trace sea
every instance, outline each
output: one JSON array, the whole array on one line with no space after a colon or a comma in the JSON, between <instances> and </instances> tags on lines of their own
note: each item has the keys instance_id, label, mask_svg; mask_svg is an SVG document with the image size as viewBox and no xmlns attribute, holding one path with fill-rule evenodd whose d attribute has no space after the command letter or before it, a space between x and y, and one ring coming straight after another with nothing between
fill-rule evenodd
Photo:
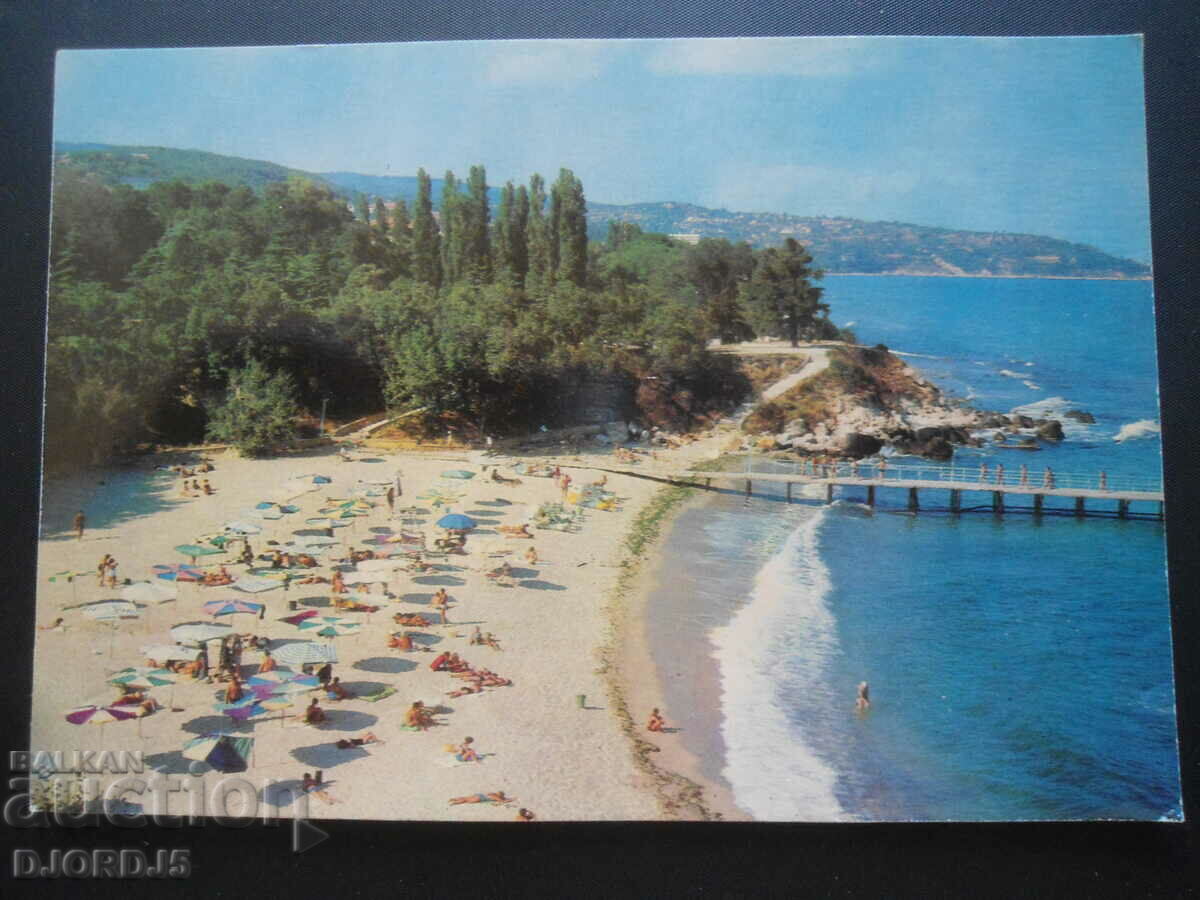
<instances>
[{"instance_id":1,"label":"sea","mask_svg":"<svg viewBox=\"0 0 1200 900\"><path fill-rule=\"evenodd\" d=\"M1043 515L992 515L987 492L963 494L964 513L955 516L931 490L913 514L903 490L880 490L871 510L861 489L838 488L832 504L763 482L747 498L740 490L711 493L676 517L666 536L646 633L662 678L668 719L709 777L727 785L737 805L756 820L877 821L1178 820L1182 818L1163 523L1150 518L1077 518L1053 502ZM835 322L855 331L861 344L886 344L947 393L981 409L1055 416L1071 409L1092 413L1094 425L1066 421L1066 440L1025 453L988 441L981 448L957 448L952 466L1028 466L1036 480L1047 466L1063 476L1161 482L1153 296L1151 282L867 276L828 278L825 291ZM856 686L868 681L871 708L856 712ZM1134 504L1130 511L1154 512L1158 504ZM892 458L888 465L939 463Z\"/></svg>"}]
</instances>

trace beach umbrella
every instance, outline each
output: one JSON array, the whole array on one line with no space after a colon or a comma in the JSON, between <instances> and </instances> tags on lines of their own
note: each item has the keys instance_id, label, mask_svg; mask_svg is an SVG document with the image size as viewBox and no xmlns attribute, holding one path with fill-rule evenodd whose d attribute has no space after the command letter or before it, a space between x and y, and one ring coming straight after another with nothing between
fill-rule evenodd
<instances>
[{"instance_id":1,"label":"beach umbrella","mask_svg":"<svg viewBox=\"0 0 1200 900\"><path fill-rule=\"evenodd\" d=\"M218 555L225 553L222 549L210 546L205 546L197 544L186 544L177 546L174 549L178 552L190 558L192 565L195 565L198 558L203 556Z\"/></svg>"},{"instance_id":2,"label":"beach umbrella","mask_svg":"<svg viewBox=\"0 0 1200 900\"><path fill-rule=\"evenodd\" d=\"M463 514L452 513L444 516L437 521L437 526L447 530L465 531L473 529L477 526L475 520Z\"/></svg>"},{"instance_id":3,"label":"beach umbrella","mask_svg":"<svg viewBox=\"0 0 1200 900\"><path fill-rule=\"evenodd\" d=\"M331 638L353 633L361 627L361 623L348 620L342 617L330 616L314 616L297 623L297 627L303 631L311 631L320 636Z\"/></svg>"},{"instance_id":4,"label":"beach umbrella","mask_svg":"<svg viewBox=\"0 0 1200 900\"><path fill-rule=\"evenodd\" d=\"M185 647L178 644L154 644L141 646L140 650L145 658L163 662L184 661L194 661L199 654L199 649Z\"/></svg>"},{"instance_id":5,"label":"beach umbrella","mask_svg":"<svg viewBox=\"0 0 1200 900\"><path fill-rule=\"evenodd\" d=\"M176 682L176 675L168 669L144 667L128 667L115 673L108 678L108 683L136 689L148 689L161 686L172 685Z\"/></svg>"},{"instance_id":6,"label":"beach umbrella","mask_svg":"<svg viewBox=\"0 0 1200 900\"><path fill-rule=\"evenodd\" d=\"M309 664L333 663L338 661L335 644L330 643L319 643L311 641L303 641L284 645L271 650L272 656L281 664L293 667L297 667Z\"/></svg>"},{"instance_id":7,"label":"beach umbrella","mask_svg":"<svg viewBox=\"0 0 1200 900\"><path fill-rule=\"evenodd\" d=\"M252 523L248 523L238 520L239 521L229 522L224 525L225 530L236 534L245 535L255 535L262 532L262 528Z\"/></svg>"},{"instance_id":8,"label":"beach umbrella","mask_svg":"<svg viewBox=\"0 0 1200 900\"><path fill-rule=\"evenodd\" d=\"M264 608L264 604L235 599L231 600L221 600L211 601L203 605L202 611L213 617L243 613L258 615Z\"/></svg>"},{"instance_id":9,"label":"beach umbrella","mask_svg":"<svg viewBox=\"0 0 1200 900\"><path fill-rule=\"evenodd\" d=\"M186 759L205 762L218 771L229 773L245 771L253 754L254 738L242 737L218 733L204 735L187 741L183 746L182 755Z\"/></svg>"},{"instance_id":10,"label":"beach umbrella","mask_svg":"<svg viewBox=\"0 0 1200 900\"><path fill-rule=\"evenodd\" d=\"M245 592L257 593L281 587L283 582L278 579L254 574L244 574L232 585L233 589Z\"/></svg>"},{"instance_id":11,"label":"beach umbrella","mask_svg":"<svg viewBox=\"0 0 1200 900\"><path fill-rule=\"evenodd\" d=\"M475 477L476 473L472 471L459 469L460 470L448 470L440 473L440 477L447 479L462 480L469 480Z\"/></svg>"},{"instance_id":12,"label":"beach umbrella","mask_svg":"<svg viewBox=\"0 0 1200 900\"><path fill-rule=\"evenodd\" d=\"M100 741L103 745L103 727L111 722L126 721L137 718L140 730L140 720L137 712L133 711L137 707L127 708L111 705L86 705L69 710L65 716L66 721L74 725L99 725L101 730Z\"/></svg>"},{"instance_id":13,"label":"beach umbrella","mask_svg":"<svg viewBox=\"0 0 1200 900\"><path fill-rule=\"evenodd\" d=\"M136 606L131 602L124 600L107 600L85 605L81 609L84 614L96 620L107 621L124 618L137 618L139 614Z\"/></svg>"},{"instance_id":14,"label":"beach umbrella","mask_svg":"<svg viewBox=\"0 0 1200 900\"><path fill-rule=\"evenodd\" d=\"M203 572L191 566L183 564L159 564L152 567L157 578L168 581L187 582L199 582L203 580Z\"/></svg>"},{"instance_id":15,"label":"beach umbrella","mask_svg":"<svg viewBox=\"0 0 1200 900\"><path fill-rule=\"evenodd\" d=\"M270 520L282 519L283 515L279 510L276 504L266 504L251 510L247 510L245 514L253 517Z\"/></svg>"},{"instance_id":16,"label":"beach umbrella","mask_svg":"<svg viewBox=\"0 0 1200 900\"><path fill-rule=\"evenodd\" d=\"M232 625L203 622L179 623L170 629L171 636L177 643L197 643L202 644L212 640L223 638L232 633Z\"/></svg>"},{"instance_id":17,"label":"beach umbrella","mask_svg":"<svg viewBox=\"0 0 1200 900\"><path fill-rule=\"evenodd\" d=\"M174 686L177 680L176 674L168 669L144 667L129 667L118 672L109 677L109 683L129 688L146 690L156 687L170 685L171 691L167 706L173 709Z\"/></svg>"},{"instance_id":18,"label":"beach umbrella","mask_svg":"<svg viewBox=\"0 0 1200 900\"><path fill-rule=\"evenodd\" d=\"M253 676L246 682L249 687L257 693L291 694L308 692L320 687L320 681L314 676L294 673L289 671L276 669L268 672Z\"/></svg>"},{"instance_id":19,"label":"beach umbrella","mask_svg":"<svg viewBox=\"0 0 1200 900\"><path fill-rule=\"evenodd\" d=\"M314 609L309 609L284 618L281 621L294 625L298 625L305 620L313 617L319 615L318 611Z\"/></svg>"},{"instance_id":20,"label":"beach umbrella","mask_svg":"<svg viewBox=\"0 0 1200 900\"><path fill-rule=\"evenodd\" d=\"M91 724L102 726L114 721L124 721L138 717L137 713L117 706L107 706L89 705L75 708L67 712L65 717L68 722L75 725Z\"/></svg>"}]
</instances>

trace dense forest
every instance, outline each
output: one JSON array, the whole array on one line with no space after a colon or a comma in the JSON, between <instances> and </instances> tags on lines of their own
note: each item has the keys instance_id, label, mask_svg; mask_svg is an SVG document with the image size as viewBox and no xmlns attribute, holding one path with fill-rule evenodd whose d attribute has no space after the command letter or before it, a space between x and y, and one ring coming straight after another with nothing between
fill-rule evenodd
<instances>
[{"instance_id":1,"label":"dense forest","mask_svg":"<svg viewBox=\"0 0 1200 900\"><path fill-rule=\"evenodd\" d=\"M221 439L258 453L292 437L327 401L330 415L342 421L384 409L454 413L478 431L500 435L577 421L579 393L598 380L618 386L624 410L645 420L682 428L731 408L747 389L732 361L705 349L710 338L733 340L769 333L792 338L835 336L809 254L794 240L764 251L718 239L688 245L625 223L612 223L605 240L588 242L584 185L566 168L550 186L537 174L525 185L504 184L494 208L483 167L475 166L463 181L447 171L437 199L423 170L413 205L358 196L350 203L323 185L298 177L266 184L260 192L219 182L158 181L143 190L109 183L71 167L59 167L55 177L46 405L46 461L53 466L96 462L140 444Z\"/></svg>"}]
</instances>

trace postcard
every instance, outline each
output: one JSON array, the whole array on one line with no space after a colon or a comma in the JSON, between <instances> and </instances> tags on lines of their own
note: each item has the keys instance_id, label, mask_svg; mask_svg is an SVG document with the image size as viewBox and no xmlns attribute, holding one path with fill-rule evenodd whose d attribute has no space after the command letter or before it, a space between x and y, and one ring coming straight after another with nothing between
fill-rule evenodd
<instances>
[{"instance_id":1,"label":"postcard","mask_svg":"<svg viewBox=\"0 0 1200 900\"><path fill-rule=\"evenodd\" d=\"M454 821L1182 821L1165 551L1141 38L796 38L468 42L59 52L57 60L44 457L30 771L36 807L97 814Z\"/></svg>"}]
</instances>

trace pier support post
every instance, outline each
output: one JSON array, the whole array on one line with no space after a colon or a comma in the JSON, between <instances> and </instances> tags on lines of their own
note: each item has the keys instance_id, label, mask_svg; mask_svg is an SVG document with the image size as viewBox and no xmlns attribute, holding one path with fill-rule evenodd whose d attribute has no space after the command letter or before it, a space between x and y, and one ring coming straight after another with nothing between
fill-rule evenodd
<instances>
[{"instance_id":1,"label":"pier support post","mask_svg":"<svg viewBox=\"0 0 1200 900\"><path fill-rule=\"evenodd\" d=\"M1158 503L1158 517L1161 521L1161 519L1165 519L1165 503L1161 499Z\"/></svg>"},{"instance_id":2,"label":"pier support post","mask_svg":"<svg viewBox=\"0 0 1200 900\"><path fill-rule=\"evenodd\" d=\"M910 487L908 497L908 509L911 511L919 511L918 489L915 487Z\"/></svg>"},{"instance_id":3,"label":"pier support post","mask_svg":"<svg viewBox=\"0 0 1200 900\"><path fill-rule=\"evenodd\" d=\"M826 484L826 503L833 503L834 486L832 482Z\"/></svg>"},{"instance_id":4,"label":"pier support post","mask_svg":"<svg viewBox=\"0 0 1200 900\"><path fill-rule=\"evenodd\" d=\"M1129 500L1125 499L1118 499L1118 506L1117 510L1119 518L1124 519L1128 517L1129 507Z\"/></svg>"},{"instance_id":5,"label":"pier support post","mask_svg":"<svg viewBox=\"0 0 1200 900\"><path fill-rule=\"evenodd\" d=\"M1000 515L1004 513L1004 499L1002 491L994 491L992 495L992 504L993 514Z\"/></svg>"},{"instance_id":6,"label":"pier support post","mask_svg":"<svg viewBox=\"0 0 1200 900\"><path fill-rule=\"evenodd\" d=\"M750 496L752 492L752 483L751 479L747 479L745 485L745 490L746 496Z\"/></svg>"},{"instance_id":7,"label":"pier support post","mask_svg":"<svg viewBox=\"0 0 1200 900\"><path fill-rule=\"evenodd\" d=\"M955 513L960 512L961 502L961 491L957 489L950 489L950 510Z\"/></svg>"},{"instance_id":8,"label":"pier support post","mask_svg":"<svg viewBox=\"0 0 1200 900\"><path fill-rule=\"evenodd\" d=\"M790 482L786 482L786 498L789 505L792 501L792 492L793 484Z\"/></svg>"},{"instance_id":9,"label":"pier support post","mask_svg":"<svg viewBox=\"0 0 1200 900\"><path fill-rule=\"evenodd\" d=\"M1075 504L1074 513L1076 517L1083 517L1085 514L1085 499L1082 495L1075 498Z\"/></svg>"},{"instance_id":10,"label":"pier support post","mask_svg":"<svg viewBox=\"0 0 1200 900\"><path fill-rule=\"evenodd\" d=\"M875 504L875 486L870 484L867 488L867 502L868 506L873 508Z\"/></svg>"},{"instance_id":11,"label":"pier support post","mask_svg":"<svg viewBox=\"0 0 1200 900\"><path fill-rule=\"evenodd\" d=\"M712 479L710 478L706 478L705 480L705 484L706 488L711 488Z\"/></svg>"},{"instance_id":12,"label":"pier support post","mask_svg":"<svg viewBox=\"0 0 1200 900\"><path fill-rule=\"evenodd\" d=\"M1033 512L1036 517L1042 515L1044 495L1040 494L1034 494L1033 499L1034 503Z\"/></svg>"}]
</instances>

